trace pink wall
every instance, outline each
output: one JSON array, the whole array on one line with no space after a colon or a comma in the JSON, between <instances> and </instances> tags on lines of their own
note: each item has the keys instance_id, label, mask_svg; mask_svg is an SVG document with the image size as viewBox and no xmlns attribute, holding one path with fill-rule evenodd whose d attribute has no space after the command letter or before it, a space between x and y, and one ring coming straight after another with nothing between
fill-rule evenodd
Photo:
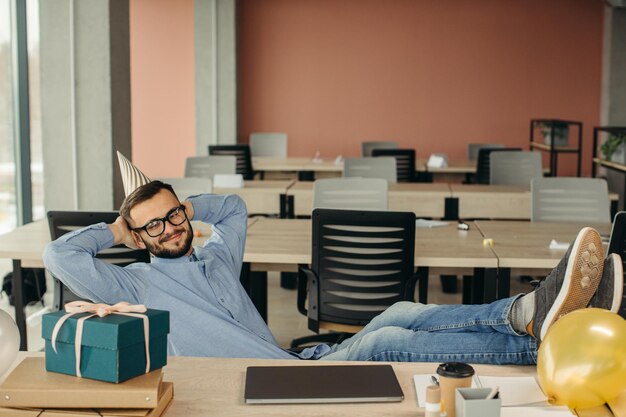
<instances>
[{"instance_id":1,"label":"pink wall","mask_svg":"<svg viewBox=\"0 0 626 417\"><path fill-rule=\"evenodd\" d=\"M593 126L599 123L600 106L603 5L601 0L543 0L511 1L474 0L470 1L415 0L240 0L238 24L238 131L242 143L252 131L281 131L289 133L289 154L293 156L312 156L318 149L324 157L359 156L361 140L396 140L404 147L416 148L418 157L426 158L431 152L446 152L453 158L464 158L468 142L497 142L528 148L529 119L542 117L584 121L583 173L589 172ZM560 174L573 174L573 157L565 155L558 160L565 165Z\"/></svg>"},{"instance_id":2,"label":"pink wall","mask_svg":"<svg viewBox=\"0 0 626 417\"><path fill-rule=\"evenodd\" d=\"M163 177L182 176L184 172L184 161L186 157L195 154L195 104L194 81L194 0L131 0L130 5L131 60L132 140L133 160L150 178Z\"/></svg>"}]
</instances>

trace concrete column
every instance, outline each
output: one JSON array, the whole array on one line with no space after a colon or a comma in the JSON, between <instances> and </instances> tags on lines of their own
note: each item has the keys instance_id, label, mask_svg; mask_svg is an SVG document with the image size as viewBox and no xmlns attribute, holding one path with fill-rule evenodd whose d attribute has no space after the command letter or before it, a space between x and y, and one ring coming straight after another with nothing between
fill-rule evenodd
<instances>
[{"instance_id":1,"label":"concrete column","mask_svg":"<svg viewBox=\"0 0 626 417\"><path fill-rule=\"evenodd\" d=\"M605 10L603 60L602 104L601 109L601 125L606 126L626 126L626 49L623 45L626 45L626 8L611 7L607 6ZM620 208L624 207L624 190L626 178L624 173L606 170L610 190L620 194Z\"/></svg>"},{"instance_id":2,"label":"concrete column","mask_svg":"<svg viewBox=\"0 0 626 417\"><path fill-rule=\"evenodd\" d=\"M233 144L237 143L236 70L236 0L196 0L194 4L195 12L195 32L196 144L196 151L198 155L208 155L208 144Z\"/></svg>"},{"instance_id":3,"label":"concrete column","mask_svg":"<svg viewBox=\"0 0 626 417\"><path fill-rule=\"evenodd\" d=\"M43 139L45 202L46 209L110 210L118 208L124 196L115 150L119 150L131 159L130 101L129 10L128 0L49 0L40 3L42 135Z\"/></svg>"}]
</instances>

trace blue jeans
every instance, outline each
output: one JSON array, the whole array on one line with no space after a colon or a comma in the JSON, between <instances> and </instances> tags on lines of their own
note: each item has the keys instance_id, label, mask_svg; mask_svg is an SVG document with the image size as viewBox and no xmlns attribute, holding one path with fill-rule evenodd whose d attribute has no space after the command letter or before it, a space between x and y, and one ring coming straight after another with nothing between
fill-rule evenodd
<instances>
[{"instance_id":1,"label":"blue jeans","mask_svg":"<svg viewBox=\"0 0 626 417\"><path fill-rule=\"evenodd\" d=\"M535 339L527 335L521 335L514 331L509 320L509 315L513 302L519 297L513 297L482 305L427 305L409 302L396 303L374 319L359 332L350 338L332 347L322 360L375 361L422 362L438 362L455 361L485 364L536 364L537 346Z\"/></svg>"}]
</instances>

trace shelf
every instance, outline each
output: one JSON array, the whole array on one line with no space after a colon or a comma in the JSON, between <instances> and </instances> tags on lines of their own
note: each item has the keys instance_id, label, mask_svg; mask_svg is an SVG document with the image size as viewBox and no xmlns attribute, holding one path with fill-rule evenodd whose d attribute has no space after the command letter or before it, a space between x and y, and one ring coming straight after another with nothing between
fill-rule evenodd
<instances>
[{"instance_id":1,"label":"shelf","mask_svg":"<svg viewBox=\"0 0 626 417\"><path fill-rule=\"evenodd\" d=\"M542 149L540 150L550 151L551 149L551 145L535 142L531 142L530 144L531 148ZM554 150L558 152L571 152L575 153L578 152L578 148L573 147L555 146L554 145Z\"/></svg>"},{"instance_id":2,"label":"shelf","mask_svg":"<svg viewBox=\"0 0 626 417\"><path fill-rule=\"evenodd\" d=\"M558 119L530 119L530 129L529 150L535 149L549 153L550 169L549 176L557 176L557 169L558 155L562 153L569 154L575 154L577 161L577 176L580 177L581 173L581 159L583 122ZM562 127L567 128L570 139L577 145L557 146L553 144L549 145L541 142L535 141L535 130L539 130L543 127L547 127L550 131L550 135L554 138L557 129ZM571 131L571 127L577 127L577 138L575 138Z\"/></svg>"},{"instance_id":3,"label":"shelf","mask_svg":"<svg viewBox=\"0 0 626 417\"><path fill-rule=\"evenodd\" d=\"M605 160L598 158L594 158L593 161L595 164L621 172L626 172L626 165L624 165L617 163Z\"/></svg>"}]
</instances>

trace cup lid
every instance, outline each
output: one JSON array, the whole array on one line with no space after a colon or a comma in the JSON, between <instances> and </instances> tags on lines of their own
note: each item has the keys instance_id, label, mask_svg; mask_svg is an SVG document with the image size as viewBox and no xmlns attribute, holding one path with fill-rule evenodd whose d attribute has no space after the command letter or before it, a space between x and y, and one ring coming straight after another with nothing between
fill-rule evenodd
<instances>
[{"instance_id":1,"label":"cup lid","mask_svg":"<svg viewBox=\"0 0 626 417\"><path fill-rule=\"evenodd\" d=\"M469 377L473 376L475 372L472 366L466 363L460 362L446 362L439 365L437 369L437 374L441 376L453 378L462 378Z\"/></svg>"}]
</instances>

